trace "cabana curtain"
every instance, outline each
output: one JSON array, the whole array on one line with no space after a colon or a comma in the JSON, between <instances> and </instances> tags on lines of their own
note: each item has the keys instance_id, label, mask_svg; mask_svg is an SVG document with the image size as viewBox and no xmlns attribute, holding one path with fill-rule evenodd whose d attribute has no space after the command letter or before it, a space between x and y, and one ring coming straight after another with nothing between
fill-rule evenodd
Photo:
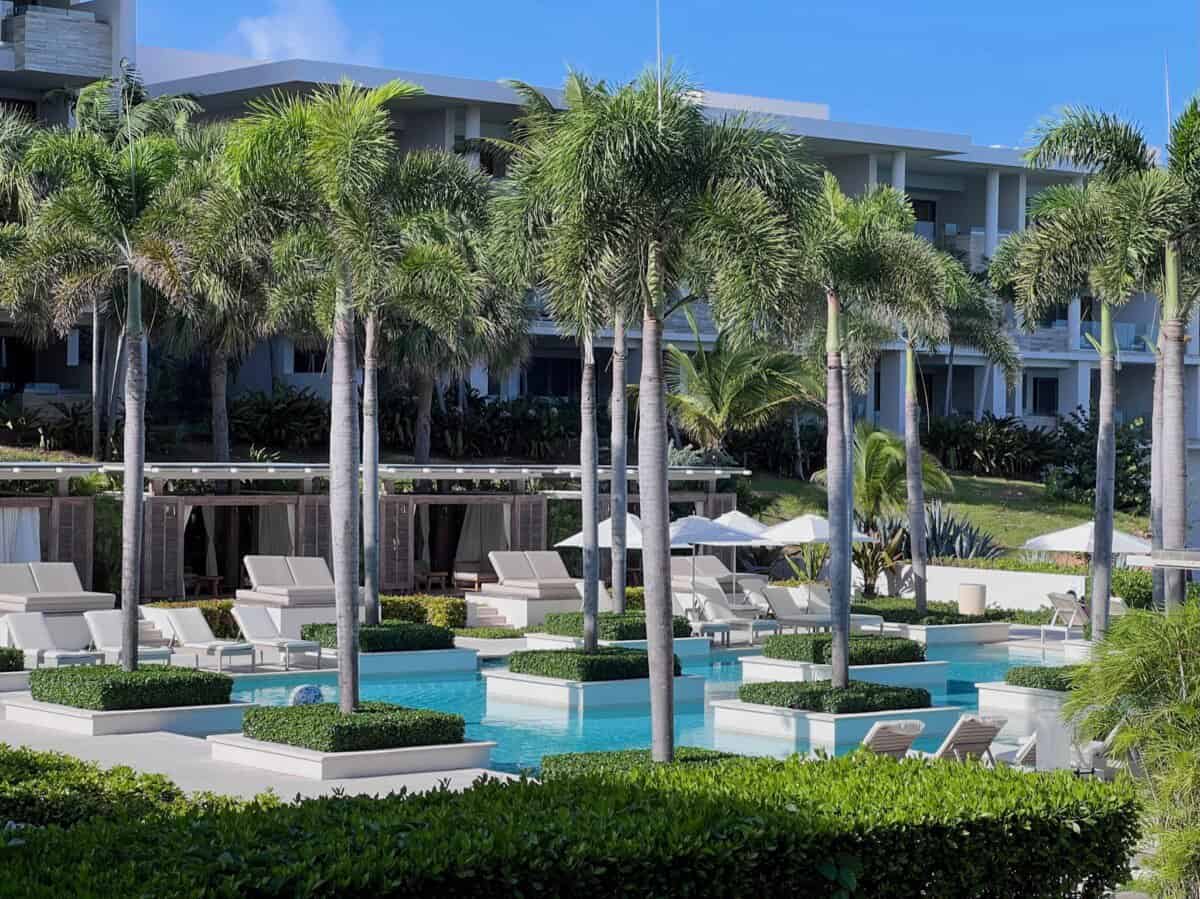
<instances>
[{"instance_id":1,"label":"cabana curtain","mask_svg":"<svg viewBox=\"0 0 1200 899\"><path fill-rule=\"evenodd\" d=\"M40 513L36 507L0 508L0 563L41 561L40 538Z\"/></svg>"}]
</instances>

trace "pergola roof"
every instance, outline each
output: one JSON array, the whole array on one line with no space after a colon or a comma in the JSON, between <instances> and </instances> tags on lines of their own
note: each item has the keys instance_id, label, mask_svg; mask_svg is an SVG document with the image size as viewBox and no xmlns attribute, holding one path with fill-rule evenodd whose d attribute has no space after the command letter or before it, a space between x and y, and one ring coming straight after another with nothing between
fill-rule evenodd
<instances>
[{"instance_id":1,"label":"pergola roof","mask_svg":"<svg viewBox=\"0 0 1200 899\"><path fill-rule=\"evenodd\" d=\"M151 480L299 480L330 477L328 463L260 462L237 463L194 462L162 462L145 464L145 478ZM555 478L581 478L581 468L576 465L520 465L498 463L461 465L443 464L420 465L410 464L380 464L380 477L384 480L520 480ZM0 465L0 481L57 480L100 473L123 475L125 467L120 463L73 463L30 462ZM671 467L667 469L669 481L714 481L736 476L750 476L750 470L735 468L692 467ZM611 468L602 465L598 471L600 480L611 480ZM626 473L630 480L638 479L637 467L630 467Z\"/></svg>"}]
</instances>

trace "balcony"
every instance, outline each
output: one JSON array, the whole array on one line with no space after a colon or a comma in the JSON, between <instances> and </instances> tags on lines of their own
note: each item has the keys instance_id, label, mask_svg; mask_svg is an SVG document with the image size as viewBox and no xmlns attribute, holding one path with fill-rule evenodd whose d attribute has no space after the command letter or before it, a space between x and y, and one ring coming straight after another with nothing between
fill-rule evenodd
<instances>
[{"instance_id":1,"label":"balcony","mask_svg":"<svg viewBox=\"0 0 1200 899\"><path fill-rule=\"evenodd\" d=\"M0 0L0 40L11 55L10 70L60 76L72 76L84 79L98 79L110 76L112 47L110 26L96 21L94 13L82 10L20 4Z\"/></svg>"},{"instance_id":2,"label":"balcony","mask_svg":"<svg viewBox=\"0 0 1200 899\"><path fill-rule=\"evenodd\" d=\"M1130 352L1153 352L1155 337L1151 324L1118 321L1113 323L1115 341L1118 350ZM1093 339L1098 343L1100 339L1100 322L1084 321L1079 324L1081 328L1079 349L1094 349Z\"/></svg>"}]
</instances>

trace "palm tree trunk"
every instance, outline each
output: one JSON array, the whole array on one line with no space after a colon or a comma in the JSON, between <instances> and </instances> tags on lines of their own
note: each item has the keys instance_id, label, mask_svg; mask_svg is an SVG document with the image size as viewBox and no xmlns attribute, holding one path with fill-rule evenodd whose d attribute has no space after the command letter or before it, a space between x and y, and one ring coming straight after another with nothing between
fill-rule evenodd
<instances>
[{"instance_id":1,"label":"palm tree trunk","mask_svg":"<svg viewBox=\"0 0 1200 899\"><path fill-rule=\"evenodd\" d=\"M378 399L378 341L379 321L377 313L373 312L367 318L365 328L362 424L362 508L364 579L363 596L365 624L378 625L380 618L379 584L380 550L379 406Z\"/></svg>"},{"instance_id":2,"label":"palm tree trunk","mask_svg":"<svg viewBox=\"0 0 1200 899\"><path fill-rule=\"evenodd\" d=\"M101 433L101 392L103 360L101 330L101 320L98 301L92 303L92 329L91 398L92 404L91 437L92 457L97 461L101 459L102 438Z\"/></svg>"},{"instance_id":3,"label":"palm tree trunk","mask_svg":"<svg viewBox=\"0 0 1200 899\"><path fill-rule=\"evenodd\" d=\"M670 593L669 498L667 479L667 420L662 359L662 323L658 316L663 296L660 250L654 243L650 248L647 276L647 294L642 327L642 362L639 389L639 435L638 439L639 499L643 525L643 560L651 700L652 760L661 762L672 761L674 753L674 667L672 609Z\"/></svg>"},{"instance_id":4,"label":"palm tree trunk","mask_svg":"<svg viewBox=\"0 0 1200 899\"><path fill-rule=\"evenodd\" d=\"M228 358L223 348L215 347L210 351L209 366L209 378L211 410L212 445L214 462L228 462L231 458L230 433L227 400Z\"/></svg>"},{"instance_id":5,"label":"palm tree trunk","mask_svg":"<svg viewBox=\"0 0 1200 899\"><path fill-rule=\"evenodd\" d=\"M414 434L414 464L428 464L431 457L431 433L432 409L435 387L434 378L426 372L420 372L416 375L417 397L417 407Z\"/></svg>"},{"instance_id":6,"label":"palm tree trunk","mask_svg":"<svg viewBox=\"0 0 1200 899\"><path fill-rule=\"evenodd\" d=\"M827 510L830 526L830 567L832 630L832 686L845 687L849 683L848 658L850 583L850 534L846 484L847 437L844 424L841 337L841 299L835 291L827 290L827 394L826 407L827 429Z\"/></svg>"},{"instance_id":7,"label":"palm tree trunk","mask_svg":"<svg viewBox=\"0 0 1200 899\"><path fill-rule=\"evenodd\" d=\"M1101 305L1100 373L1100 389L1098 407L1098 431L1094 521L1095 525L1093 552L1091 563L1092 591L1092 638L1099 641L1107 630L1111 580L1115 477L1115 356L1111 305L1104 301Z\"/></svg>"},{"instance_id":8,"label":"palm tree trunk","mask_svg":"<svg viewBox=\"0 0 1200 899\"><path fill-rule=\"evenodd\" d=\"M359 559L359 499L357 390L355 380L355 324L348 265L340 260L338 287L333 328L333 352L331 392L330 481L331 546L334 571L339 675L339 706L343 713L352 713L358 707L358 654L357 650Z\"/></svg>"},{"instance_id":9,"label":"palm tree trunk","mask_svg":"<svg viewBox=\"0 0 1200 899\"><path fill-rule=\"evenodd\" d=\"M1164 402L1163 398L1165 369L1164 354L1164 324L1160 319L1160 325L1154 374L1151 455L1151 484L1150 517L1152 551L1162 550L1163 546L1163 450L1162 421L1164 414ZM1156 567L1152 569L1153 599L1154 608L1161 610L1166 609L1165 572L1163 568Z\"/></svg>"},{"instance_id":10,"label":"palm tree trunk","mask_svg":"<svg viewBox=\"0 0 1200 899\"><path fill-rule=\"evenodd\" d=\"M1161 431L1163 446L1161 458L1163 470L1162 485L1178 485L1178 489L1164 490L1161 501L1163 549L1182 550L1187 546L1187 482L1184 377L1184 360L1186 319L1179 301L1179 250L1172 242L1166 249L1166 287L1163 303L1163 411ZM1167 568L1164 572L1164 592L1165 608L1169 611L1180 608L1186 599L1186 586L1183 570Z\"/></svg>"},{"instance_id":11,"label":"palm tree trunk","mask_svg":"<svg viewBox=\"0 0 1200 899\"><path fill-rule=\"evenodd\" d=\"M943 413L944 417L949 417L952 412L953 376L954 376L954 345L951 343L947 356L947 374Z\"/></svg>"},{"instance_id":12,"label":"palm tree trunk","mask_svg":"<svg viewBox=\"0 0 1200 899\"><path fill-rule=\"evenodd\" d=\"M611 594L615 611L622 614L625 610L625 597L627 562L626 534L628 499L627 465L628 461L626 380L627 360L625 323L623 314L618 313L614 319L611 373L612 383L610 397L610 460L611 478L610 482L611 548Z\"/></svg>"},{"instance_id":13,"label":"palm tree trunk","mask_svg":"<svg viewBox=\"0 0 1200 899\"><path fill-rule=\"evenodd\" d=\"M125 421L123 443L122 575L121 582L122 626L121 664L125 671L133 671L137 669L138 621L143 540L146 374L146 346L142 325L141 276L130 270L127 283L127 362L125 376Z\"/></svg>"},{"instance_id":14,"label":"palm tree trunk","mask_svg":"<svg viewBox=\"0 0 1200 899\"><path fill-rule=\"evenodd\" d=\"M849 379L849 366L844 358L841 372L842 386L842 409L844 441L846 450L845 475L845 497L844 501L848 526L848 533L853 524L855 503L854 486L854 464L853 460L854 446L854 431L852 407L852 396ZM852 551L848 554L847 581L851 597L853 596L854 580L853 555ZM873 593L875 585L870 584Z\"/></svg>"},{"instance_id":15,"label":"palm tree trunk","mask_svg":"<svg viewBox=\"0 0 1200 899\"><path fill-rule=\"evenodd\" d=\"M791 421L794 451L795 455L792 467L793 476L802 480L806 477L803 461L800 412L798 407L793 406L791 412Z\"/></svg>"},{"instance_id":16,"label":"palm tree trunk","mask_svg":"<svg viewBox=\"0 0 1200 899\"><path fill-rule=\"evenodd\" d=\"M906 458L907 508L916 613L920 616L926 615L927 603L926 542L923 487L922 454L919 429L920 410L916 382L916 353L913 345L910 341L905 347L906 370L905 393L905 431L904 435Z\"/></svg>"},{"instance_id":17,"label":"palm tree trunk","mask_svg":"<svg viewBox=\"0 0 1200 899\"><path fill-rule=\"evenodd\" d=\"M597 424L595 397L595 359L592 336L584 338L580 405L581 413L580 451L583 547L583 648L585 652L595 652L598 647L597 621L598 605L599 555L598 542L598 469Z\"/></svg>"},{"instance_id":18,"label":"palm tree trunk","mask_svg":"<svg viewBox=\"0 0 1200 899\"><path fill-rule=\"evenodd\" d=\"M116 347L112 357L111 385L108 391L105 415L107 433L106 448L114 445L117 419L115 408L118 381L121 377L123 366L127 370L125 359L127 355L127 329L122 328L117 338Z\"/></svg>"}]
</instances>

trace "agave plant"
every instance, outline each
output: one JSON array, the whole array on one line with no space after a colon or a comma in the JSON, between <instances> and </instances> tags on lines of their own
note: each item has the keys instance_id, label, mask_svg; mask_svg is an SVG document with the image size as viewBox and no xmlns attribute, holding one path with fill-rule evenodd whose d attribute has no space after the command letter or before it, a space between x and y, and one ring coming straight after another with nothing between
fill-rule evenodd
<instances>
[{"instance_id":1,"label":"agave plant","mask_svg":"<svg viewBox=\"0 0 1200 899\"><path fill-rule=\"evenodd\" d=\"M926 505L926 525L928 548L930 558L989 559L1000 556L1003 550L994 537L967 521L958 517L938 499Z\"/></svg>"}]
</instances>

